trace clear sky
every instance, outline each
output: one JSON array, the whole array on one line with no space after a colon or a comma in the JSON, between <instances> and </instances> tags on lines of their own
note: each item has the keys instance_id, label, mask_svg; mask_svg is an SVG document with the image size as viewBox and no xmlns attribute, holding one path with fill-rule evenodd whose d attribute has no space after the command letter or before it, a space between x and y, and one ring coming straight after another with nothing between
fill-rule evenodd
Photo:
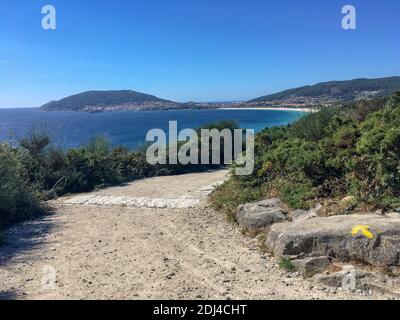
<instances>
[{"instance_id":1,"label":"clear sky","mask_svg":"<svg viewBox=\"0 0 400 320\"><path fill-rule=\"evenodd\" d=\"M394 0L228 0L0 0L0 107L32 107L76 93L88 90L130 89L177 101L227 101L249 99L291 87L331 80L400 75L400 0ZM49 3L57 8L57 30L47 32L41 28L42 7ZM342 30L341 25L341 9L348 3L357 8L357 30Z\"/></svg>"}]
</instances>

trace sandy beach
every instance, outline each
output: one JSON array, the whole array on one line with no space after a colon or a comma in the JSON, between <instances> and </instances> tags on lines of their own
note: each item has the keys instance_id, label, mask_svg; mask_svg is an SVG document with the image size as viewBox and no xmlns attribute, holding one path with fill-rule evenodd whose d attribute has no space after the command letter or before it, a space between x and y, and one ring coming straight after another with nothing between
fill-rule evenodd
<instances>
[{"instance_id":1,"label":"sandy beach","mask_svg":"<svg viewBox=\"0 0 400 320\"><path fill-rule=\"evenodd\" d=\"M262 110L281 111L292 111L305 112L312 113L320 111L318 109L308 108L300 108L280 107L251 107L247 108L243 107L238 107L240 108L221 108L221 110Z\"/></svg>"}]
</instances>

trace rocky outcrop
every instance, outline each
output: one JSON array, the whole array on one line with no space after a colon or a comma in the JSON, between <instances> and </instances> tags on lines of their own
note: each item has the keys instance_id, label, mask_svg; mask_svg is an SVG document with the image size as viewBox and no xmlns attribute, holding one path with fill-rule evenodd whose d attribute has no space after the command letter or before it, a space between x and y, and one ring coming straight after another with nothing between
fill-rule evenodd
<instances>
[{"instance_id":1,"label":"rocky outcrop","mask_svg":"<svg viewBox=\"0 0 400 320\"><path fill-rule=\"evenodd\" d=\"M320 204L309 210L295 210L288 213L279 199L268 199L258 202L241 205L236 212L236 219L241 227L249 231L268 230L266 240L265 233L258 239L264 243L263 247L277 257L289 259L296 272L304 277L308 278L318 286L330 287L334 290L344 290L357 292L366 295L371 295L373 291L378 291L393 294L400 294L400 213L394 212L386 214L360 214L325 217L319 216L323 208ZM348 197L343 199L343 203L351 203L354 198ZM352 261L357 263L357 268L349 264L343 265Z\"/></svg>"},{"instance_id":2,"label":"rocky outcrop","mask_svg":"<svg viewBox=\"0 0 400 320\"><path fill-rule=\"evenodd\" d=\"M288 220L286 218L287 211L281 207L281 200L272 198L274 199L268 199L253 203L250 203L239 206L239 207L236 213L236 219L239 224L243 229L250 230L255 230L268 227L274 224Z\"/></svg>"},{"instance_id":3,"label":"rocky outcrop","mask_svg":"<svg viewBox=\"0 0 400 320\"><path fill-rule=\"evenodd\" d=\"M324 272L331 264L331 259L328 257L324 256L322 257L313 257L302 259L293 260L292 263L296 271L300 273L302 276L307 277L311 277L317 274Z\"/></svg>"},{"instance_id":4,"label":"rocky outcrop","mask_svg":"<svg viewBox=\"0 0 400 320\"><path fill-rule=\"evenodd\" d=\"M358 269L351 265L345 265L340 271L329 273L318 274L311 278L312 281L318 285L336 288L341 288L345 290L352 291L367 292L376 291L398 295L400 292L400 278L391 276L378 272L374 272Z\"/></svg>"},{"instance_id":5,"label":"rocky outcrop","mask_svg":"<svg viewBox=\"0 0 400 320\"><path fill-rule=\"evenodd\" d=\"M326 217L319 217L308 220L304 220L296 222L275 224L271 227L265 242L265 247L276 256L294 258L299 258L327 256L342 261L348 261L353 260L362 261L371 265L381 267L400 266L400 218L396 218L371 214L357 215Z\"/></svg>"},{"instance_id":6,"label":"rocky outcrop","mask_svg":"<svg viewBox=\"0 0 400 320\"><path fill-rule=\"evenodd\" d=\"M299 221L308 220L314 218L318 216L318 211L322 209L322 205L318 204L315 207L307 211L299 209L296 210L291 213L290 216L291 220L295 222Z\"/></svg>"},{"instance_id":7,"label":"rocky outcrop","mask_svg":"<svg viewBox=\"0 0 400 320\"><path fill-rule=\"evenodd\" d=\"M292 221L296 221L298 220L302 217L308 213L308 211L300 209L296 209L298 210L295 210L289 214L289 216Z\"/></svg>"}]
</instances>

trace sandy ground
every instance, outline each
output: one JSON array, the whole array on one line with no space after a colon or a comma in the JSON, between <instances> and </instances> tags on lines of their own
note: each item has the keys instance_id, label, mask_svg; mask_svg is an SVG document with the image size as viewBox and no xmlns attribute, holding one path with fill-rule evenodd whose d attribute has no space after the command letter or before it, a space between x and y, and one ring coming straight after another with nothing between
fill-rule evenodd
<instances>
[{"instance_id":1,"label":"sandy ground","mask_svg":"<svg viewBox=\"0 0 400 320\"><path fill-rule=\"evenodd\" d=\"M131 207L121 204L65 204L77 196L58 199L55 203L55 213L40 220L18 226L8 231L8 245L0 249L0 299L200 299L357 299L363 296L326 288L317 288L310 282L280 270L275 260L259 250L256 240L242 235L238 228L225 220L223 216L209 208L207 201L210 186L225 179L227 171L212 172L166 177L159 177L135 182L125 186L106 189L91 194L96 196L160 198L175 199L198 198L198 202L193 208L148 208L145 204ZM374 293L370 298L387 298Z\"/></svg>"}]
</instances>

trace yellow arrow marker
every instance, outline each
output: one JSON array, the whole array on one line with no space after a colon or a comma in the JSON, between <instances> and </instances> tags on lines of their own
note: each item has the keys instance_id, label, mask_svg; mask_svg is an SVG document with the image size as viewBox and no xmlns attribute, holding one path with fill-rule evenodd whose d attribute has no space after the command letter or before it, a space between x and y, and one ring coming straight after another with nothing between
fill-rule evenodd
<instances>
[{"instance_id":1,"label":"yellow arrow marker","mask_svg":"<svg viewBox=\"0 0 400 320\"><path fill-rule=\"evenodd\" d=\"M362 225L358 225L354 227L353 227L351 232L353 236L357 235L358 233L362 233L363 235L369 239L372 239L374 236L369 230L370 227L368 225L364 226Z\"/></svg>"}]
</instances>

